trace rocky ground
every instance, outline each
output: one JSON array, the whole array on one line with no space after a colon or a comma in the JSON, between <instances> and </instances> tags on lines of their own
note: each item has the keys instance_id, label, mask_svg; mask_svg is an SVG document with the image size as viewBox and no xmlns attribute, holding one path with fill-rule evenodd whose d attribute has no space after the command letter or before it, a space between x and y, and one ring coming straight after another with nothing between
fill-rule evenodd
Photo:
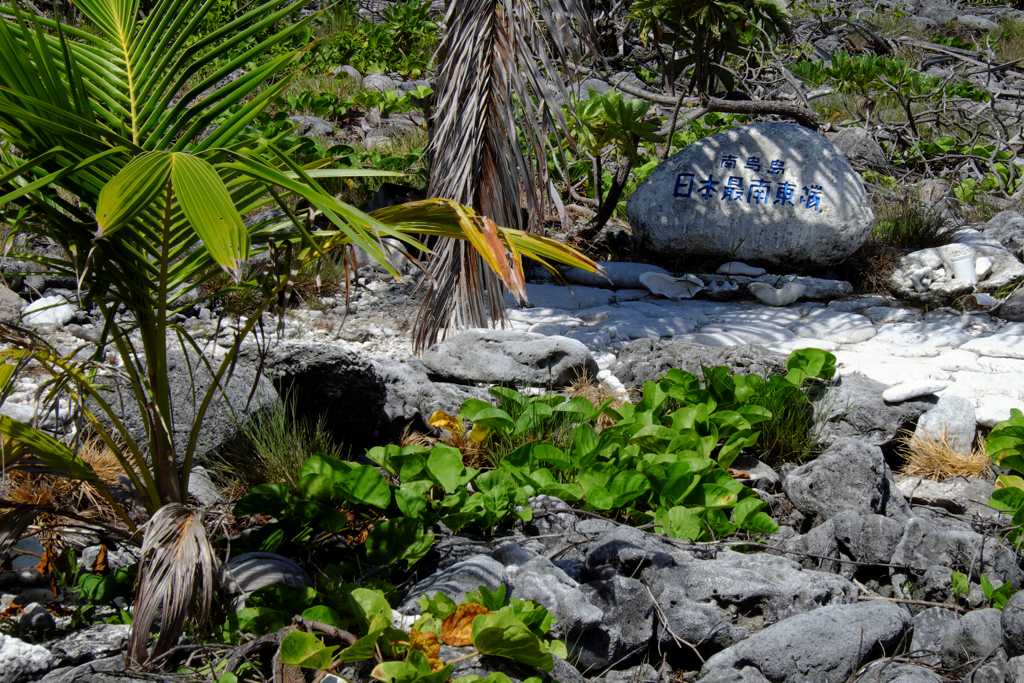
<instances>
[{"instance_id":1,"label":"rocky ground","mask_svg":"<svg viewBox=\"0 0 1024 683\"><path fill-rule=\"evenodd\" d=\"M729 267L732 292L721 275L700 275L712 296L735 295L733 300L666 299L641 286L641 275L665 271L645 264L607 263L601 277L572 271L572 289L542 281L528 285L529 305L510 308L511 330L471 331L443 342L418 359L409 354L408 330L415 306L411 278L396 281L368 267L348 309L336 299L287 314L282 338L271 337L256 402L277 400L274 387L295 386L301 411L327 409L331 425L355 444L381 443L438 409L454 414L467 397L485 398L490 382L563 386L585 371L620 392L676 367L725 364L736 372L779 373L790 350L808 347L827 349L837 356L840 376L819 404L826 428L824 453L806 464L770 467L749 457L736 462L779 519L780 533L741 553L724 542L695 545L665 539L606 520L578 516L556 498L533 499L534 521L499 539L445 538L421 564L428 568L400 611L414 614L413 597L440 589L457 601L469 590L508 584L514 596L538 600L558 618L557 635L568 643L575 668L560 663L549 680L660 680L671 671L689 671L689 681L1023 681L1024 671L1024 598L1012 598L1002 612L984 606L979 577L1021 588L1024 578L1016 552L998 538L998 516L988 505L992 481L965 479L937 482L892 474L900 460L893 446L901 429L940 435L966 453L978 432L1024 408L1024 325L1014 296L992 310L918 309L889 296L852 296L850 283ZM115 673L67 678L73 667L104 651L96 644L69 656L67 638L35 646L8 637L0 650L11 664L3 681L53 680L116 681ZM43 606L54 598L23 555L4 579L4 608L14 601L26 607L19 619L31 630L55 625ZM95 339L97 321L72 306L45 309L51 320L22 317L61 349ZM180 323L213 351L232 329L201 307ZM204 427L207 450L219 448L234 435L222 404ZM804 287L801 299L783 306L766 305L755 296L760 282L777 293L787 281ZM26 419L36 385L24 379L2 408L5 414ZM486 658L461 663L457 676L502 669L515 681L531 675ZM96 637L117 652L125 628L100 626L70 639ZM226 401L245 401L255 376L242 370ZM33 286L44 296L71 296L59 283L37 274ZM972 594L958 600L950 582L954 570L972 577ZM195 494L214 504L218 495L197 476ZM298 568L276 565L255 574L287 577ZM961 234L961 244L975 243L989 226ZM51 415L42 422L58 432L73 427ZM257 346L246 345L242 360L255 363ZM366 674L353 668L343 673L358 681ZM97 665L117 668L117 655ZM187 392L176 395L178 405L188 404ZM1002 215L1000 226L1020 218Z\"/></svg>"}]
</instances>

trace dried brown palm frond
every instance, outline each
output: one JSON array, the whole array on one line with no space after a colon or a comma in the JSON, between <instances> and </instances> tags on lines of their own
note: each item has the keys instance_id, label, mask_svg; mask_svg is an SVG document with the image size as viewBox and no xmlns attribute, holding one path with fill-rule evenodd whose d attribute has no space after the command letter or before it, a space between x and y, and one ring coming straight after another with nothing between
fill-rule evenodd
<instances>
[{"instance_id":1,"label":"dried brown palm frond","mask_svg":"<svg viewBox=\"0 0 1024 683\"><path fill-rule=\"evenodd\" d=\"M219 574L219 565L208 539L198 512L177 504L169 504L157 510L145 527L134 611L127 651L128 660L135 666L143 666L175 645L184 628L185 621L192 614L203 620L208 619ZM151 652L147 652L147 641L158 610L160 614L159 637Z\"/></svg>"},{"instance_id":2,"label":"dried brown palm frond","mask_svg":"<svg viewBox=\"0 0 1024 683\"><path fill-rule=\"evenodd\" d=\"M970 455L962 454L948 442L945 432L937 438L931 435L915 435L906 431L900 438L902 445L898 452L907 461L900 473L909 476L922 477L939 481L957 477L982 478L990 473L992 462L985 452L984 440L979 437Z\"/></svg>"},{"instance_id":3,"label":"dried brown palm frond","mask_svg":"<svg viewBox=\"0 0 1024 683\"><path fill-rule=\"evenodd\" d=\"M549 135L560 132L568 139L567 126L555 97L569 98L555 67L556 60L568 72L568 61L576 57L580 40L592 46L592 29L585 4L580 0L456 0L449 5L445 21L446 33L437 54L440 70L434 86L437 94L435 127L431 141L431 179L427 195L460 201L502 226L531 230L545 213L546 198L559 203L548 174ZM424 281L427 285L412 337L418 353L452 330L488 326L488 316L505 323L504 289L498 277L485 266L471 245L442 238L433 248ZM529 216L525 220L520 209L520 196L525 196ZM525 153L520 144L519 133L525 138Z\"/></svg>"}]
</instances>

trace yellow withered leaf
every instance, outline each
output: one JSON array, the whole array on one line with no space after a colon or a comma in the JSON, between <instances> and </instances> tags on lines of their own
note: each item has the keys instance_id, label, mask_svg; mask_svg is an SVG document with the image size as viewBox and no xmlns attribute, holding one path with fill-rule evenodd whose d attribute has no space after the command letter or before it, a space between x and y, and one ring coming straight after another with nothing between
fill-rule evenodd
<instances>
[{"instance_id":1,"label":"yellow withered leaf","mask_svg":"<svg viewBox=\"0 0 1024 683\"><path fill-rule=\"evenodd\" d=\"M434 427L443 429L455 435L461 434L464 431L461 419L449 415L441 411L435 411L428 420L428 424Z\"/></svg>"},{"instance_id":2,"label":"yellow withered leaf","mask_svg":"<svg viewBox=\"0 0 1024 683\"><path fill-rule=\"evenodd\" d=\"M469 436L471 440L477 443L482 443L490 433L491 429L482 425L475 424L472 429Z\"/></svg>"},{"instance_id":3,"label":"yellow withered leaf","mask_svg":"<svg viewBox=\"0 0 1024 683\"><path fill-rule=\"evenodd\" d=\"M430 632L421 632L414 628L410 632L410 646L424 654L433 672L438 671L445 666L439 656L439 652L441 643L436 633Z\"/></svg>"},{"instance_id":4,"label":"yellow withered leaf","mask_svg":"<svg viewBox=\"0 0 1024 683\"><path fill-rule=\"evenodd\" d=\"M490 610L481 605L473 603L466 603L458 606L455 612L450 616L442 620L442 640L445 644L456 647L464 647L472 644L471 634L473 621L477 616L490 614Z\"/></svg>"}]
</instances>

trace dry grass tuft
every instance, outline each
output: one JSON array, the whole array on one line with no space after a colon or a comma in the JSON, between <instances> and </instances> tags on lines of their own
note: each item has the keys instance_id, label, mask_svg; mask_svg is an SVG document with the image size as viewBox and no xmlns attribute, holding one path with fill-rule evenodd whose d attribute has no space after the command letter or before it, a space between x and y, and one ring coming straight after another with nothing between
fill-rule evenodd
<instances>
[{"instance_id":1,"label":"dry grass tuft","mask_svg":"<svg viewBox=\"0 0 1024 683\"><path fill-rule=\"evenodd\" d=\"M901 473L908 476L915 476L941 481L958 477L983 478L989 474L991 469L991 460L985 453L984 440L979 437L971 454L966 456L958 452L948 443L944 432L939 439L930 435L917 437L908 432L900 436L901 446L898 452L906 461Z\"/></svg>"},{"instance_id":2,"label":"dry grass tuft","mask_svg":"<svg viewBox=\"0 0 1024 683\"><path fill-rule=\"evenodd\" d=\"M118 519L113 510L92 484L71 479L57 475L20 470L13 470L7 473L7 496L12 502L37 505L47 505L70 508L85 516L95 517L114 524ZM116 484L124 471L114 454L99 437L83 442L76 454L95 471L101 481L109 485Z\"/></svg>"},{"instance_id":3,"label":"dry grass tuft","mask_svg":"<svg viewBox=\"0 0 1024 683\"><path fill-rule=\"evenodd\" d=\"M628 395L616 393L602 383L595 383L588 375L580 375L565 389L570 398L579 396L585 398L596 408L609 399L614 399L610 405L613 410L622 406L628 399ZM597 418L597 430L614 425L614 419L603 413Z\"/></svg>"}]
</instances>

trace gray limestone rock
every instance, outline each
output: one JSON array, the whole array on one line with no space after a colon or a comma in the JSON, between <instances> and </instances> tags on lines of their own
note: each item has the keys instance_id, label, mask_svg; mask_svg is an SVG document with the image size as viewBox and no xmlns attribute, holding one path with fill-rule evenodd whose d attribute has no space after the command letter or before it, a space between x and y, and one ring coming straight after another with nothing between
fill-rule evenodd
<instances>
[{"instance_id":1,"label":"gray limestone rock","mask_svg":"<svg viewBox=\"0 0 1024 683\"><path fill-rule=\"evenodd\" d=\"M940 643L941 660L944 668L958 668L973 660L977 660L984 657L992 657L995 651L1002 648L1003 638L1000 622L1001 611L989 608L966 613L947 630Z\"/></svg>"},{"instance_id":2,"label":"gray limestone rock","mask_svg":"<svg viewBox=\"0 0 1024 683\"><path fill-rule=\"evenodd\" d=\"M34 680L53 666L54 661L52 656L47 649L39 645L30 644L16 638L0 633L0 671L3 677L3 683L25 683Z\"/></svg>"},{"instance_id":3,"label":"gray limestone rock","mask_svg":"<svg viewBox=\"0 0 1024 683\"><path fill-rule=\"evenodd\" d=\"M597 272L591 273L578 268L568 268L561 273L567 282L592 287L604 287L614 289L639 289L644 287L639 278L643 273L652 272L670 275L668 271L661 267L642 263L624 262L605 262L598 264Z\"/></svg>"},{"instance_id":4,"label":"gray limestone rock","mask_svg":"<svg viewBox=\"0 0 1024 683\"><path fill-rule=\"evenodd\" d=\"M943 683L944 679L930 668L913 664L896 663L887 659L883 659L872 663L862 671L860 675L855 679L856 683Z\"/></svg>"},{"instance_id":5,"label":"gray limestone rock","mask_svg":"<svg viewBox=\"0 0 1024 683\"><path fill-rule=\"evenodd\" d=\"M451 415L456 415L463 402L471 398L486 401L493 399L484 388L459 384L431 381L427 374L427 369L419 359L409 357L396 359L379 359L373 362L377 373L383 383L386 395L382 422L379 428L381 435L393 438L399 437L408 425L419 419L425 424L433 413L439 410Z\"/></svg>"},{"instance_id":6,"label":"gray limestone rock","mask_svg":"<svg viewBox=\"0 0 1024 683\"><path fill-rule=\"evenodd\" d=\"M753 616L759 611L761 616L749 626L755 628L827 605L848 603L856 599L858 590L846 579L822 572L804 570L797 562L786 558L764 554L746 554L723 552L713 559L688 562L668 567L647 569L641 577L655 595L660 595L672 587L678 587L689 599L699 602L712 602L725 609L742 607L745 612Z\"/></svg>"},{"instance_id":7,"label":"gray limestone rock","mask_svg":"<svg viewBox=\"0 0 1024 683\"><path fill-rule=\"evenodd\" d=\"M293 134L303 137L323 138L332 135L336 129L334 125L328 121L319 117L313 116L290 116L289 120L297 126Z\"/></svg>"},{"instance_id":8,"label":"gray limestone rock","mask_svg":"<svg viewBox=\"0 0 1024 683\"><path fill-rule=\"evenodd\" d=\"M514 591L514 587L505 568L501 563L486 555L478 555L453 565L422 580L410 589L405 600L397 611L409 615L417 615L422 612L417 600L422 597L431 597L440 591L458 604L463 600L468 592L479 590L480 586L485 586L490 590L495 591L503 584L508 584Z\"/></svg>"},{"instance_id":9,"label":"gray limestone rock","mask_svg":"<svg viewBox=\"0 0 1024 683\"><path fill-rule=\"evenodd\" d=\"M583 633L578 641L566 644L570 649L570 658L576 658L578 668L582 670L600 670L646 651L653 636L656 612L650 591L638 580L620 576L615 576L608 580L587 582L581 589L588 602L602 611L604 618L599 628L591 629Z\"/></svg>"},{"instance_id":10,"label":"gray limestone rock","mask_svg":"<svg viewBox=\"0 0 1024 683\"><path fill-rule=\"evenodd\" d=\"M754 345L745 345L722 348L711 347L683 341L670 341L661 343L648 339L640 339L626 345L620 352L616 361L610 367L611 372L625 387L642 387L643 383L664 375L669 369L678 368L700 375L700 365L709 367L727 366L732 374L757 374L763 377L775 374L785 375L786 357Z\"/></svg>"},{"instance_id":11,"label":"gray limestone rock","mask_svg":"<svg viewBox=\"0 0 1024 683\"><path fill-rule=\"evenodd\" d=\"M1005 299L995 315L1005 320L1013 322L1024 322L1024 288L1017 291L1006 299Z\"/></svg>"},{"instance_id":12,"label":"gray limestone rock","mask_svg":"<svg viewBox=\"0 0 1024 683\"><path fill-rule=\"evenodd\" d=\"M887 162L885 155L880 145L871 136L869 131L861 127L846 127L831 136L831 140L842 153L854 164L878 168L886 166Z\"/></svg>"},{"instance_id":13,"label":"gray limestone rock","mask_svg":"<svg viewBox=\"0 0 1024 683\"><path fill-rule=\"evenodd\" d=\"M192 467L189 478L188 487L188 493L199 501L204 506L208 506L213 505L224 500L220 493L212 481L206 469L200 466Z\"/></svg>"},{"instance_id":14,"label":"gray limestone rock","mask_svg":"<svg viewBox=\"0 0 1024 683\"><path fill-rule=\"evenodd\" d=\"M790 472L783 481L783 488L790 501L805 514L819 515L827 520L846 510L852 510L861 514L881 514L903 522L909 515L909 507L897 488L879 447L853 439L838 439L816 459Z\"/></svg>"},{"instance_id":15,"label":"gray limestone rock","mask_svg":"<svg viewBox=\"0 0 1024 683\"><path fill-rule=\"evenodd\" d=\"M1012 595L1003 608L1000 619L1004 647L1008 656L1014 658L1024 655L1024 592L1019 592Z\"/></svg>"},{"instance_id":16,"label":"gray limestone rock","mask_svg":"<svg viewBox=\"0 0 1024 683\"><path fill-rule=\"evenodd\" d=\"M544 557L539 557L517 568L510 568L509 574L516 587L512 596L526 600L534 600L546 608L558 620L552 631L553 636L566 642L573 642L579 639L584 632L600 626L604 617L602 610L589 602L580 585Z\"/></svg>"},{"instance_id":17,"label":"gray limestone rock","mask_svg":"<svg viewBox=\"0 0 1024 683\"><path fill-rule=\"evenodd\" d=\"M893 440L901 430L906 428L937 403L937 397L923 397L894 404L887 403L882 396L887 386L857 373L844 373L841 379L824 391L814 390L811 395L817 415L826 415L825 435L823 440L827 443L839 438L855 438L880 447Z\"/></svg>"},{"instance_id":18,"label":"gray limestone rock","mask_svg":"<svg viewBox=\"0 0 1024 683\"><path fill-rule=\"evenodd\" d=\"M870 601L856 604L828 606L784 620L709 658L701 670L701 682L717 671L740 670L751 665L768 679L780 683L843 683L865 663L884 653L893 652L911 621L909 611L886 601Z\"/></svg>"},{"instance_id":19,"label":"gray limestone rock","mask_svg":"<svg viewBox=\"0 0 1024 683\"><path fill-rule=\"evenodd\" d=\"M913 624L914 628L910 651L920 654L922 664L938 665L941 661L941 643L944 635L959 618L955 611L939 607L931 607L915 615Z\"/></svg>"},{"instance_id":20,"label":"gray limestone rock","mask_svg":"<svg viewBox=\"0 0 1024 683\"><path fill-rule=\"evenodd\" d=\"M947 394L940 397L935 407L921 416L914 434L914 439L928 439L941 443L946 443L960 455L969 456L974 448L976 425L974 402L963 396L952 394Z\"/></svg>"},{"instance_id":21,"label":"gray limestone rock","mask_svg":"<svg viewBox=\"0 0 1024 683\"><path fill-rule=\"evenodd\" d=\"M671 549L653 538L634 528L621 526L596 538L588 547L586 558L586 568L593 574L606 578L607 571L627 576L636 576L649 566L660 567L670 566L676 563L670 553Z\"/></svg>"},{"instance_id":22,"label":"gray limestone rock","mask_svg":"<svg viewBox=\"0 0 1024 683\"><path fill-rule=\"evenodd\" d=\"M12 291L4 284L0 283L0 321L7 322L17 322L21 315L21 310L24 305L24 301L16 293Z\"/></svg>"},{"instance_id":23,"label":"gray limestone rock","mask_svg":"<svg viewBox=\"0 0 1024 683\"><path fill-rule=\"evenodd\" d=\"M1016 656L1007 661L1005 671L1005 683L1024 683L1024 656Z\"/></svg>"},{"instance_id":24,"label":"gray limestone rock","mask_svg":"<svg viewBox=\"0 0 1024 683\"><path fill-rule=\"evenodd\" d=\"M328 343L309 342L274 345L266 354L263 364L263 373L272 380L282 396L292 391L296 405L297 416L315 419L324 418L330 429L350 446L367 445L375 438L385 404L385 385L372 362L358 354ZM253 363L257 362L258 350L252 345L244 345L239 355L240 359Z\"/></svg>"},{"instance_id":25,"label":"gray limestone rock","mask_svg":"<svg viewBox=\"0 0 1024 683\"><path fill-rule=\"evenodd\" d=\"M888 564L903 533L903 525L892 518L876 514L859 514L852 510L846 510L832 517L831 521L835 538L842 548L845 555L861 562Z\"/></svg>"},{"instance_id":26,"label":"gray limestone rock","mask_svg":"<svg viewBox=\"0 0 1024 683\"><path fill-rule=\"evenodd\" d=\"M712 602L698 602L688 597L683 586L665 583L655 597L660 612L655 628L655 638L662 651L671 653L675 651L684 656L690 653L686 643L699 647L721 649L749 637L749 630L733 625L729 613ZM681 644L678 639L686 642Z\"/></svg>"},{"instance_id":27,"label":"gray limestone rock","mask_svg":"<svg viewBox=\"0 0 1024 683\"><path fill-rule=\"evenodd\" d=\"M261 412L279 404L280 400L272 384L256 371L257 365L250 364L246 358L240 358L230 379L216 394L206 412L199 434L193 464L202 464L214 453L228 446L237 438L240 426ZM176 454L180 462L183 457L198 409L213 378L205 363L191 350L186 354L179 350L169 350L167 354L167 372L170 388L174 442L177 446ZM146 429L133 394L120 379L117 383L118 390L110 392L105 398L120 415L132 439L143 447L147 445ZM105 428L112 429L112 424L101 410L92 403L91 408Z\"/></svg>"},{"instance_id":28,"label":"gray limestone rock","mask_svg":"<svg viewBox=\"0 0 1024 683\"><path fill-rule=\"evenodd\" d=\"M122 653L129 634L130 626L118 624L96 624L85 629L75 632L47 644L57 666L76 666L87 662Z\"/></svg>"},{"instance_id":29,"label":"gray limestone rock","mask_svg":"<svg viewBox=\"0 0 1024 683\"><path fill-rule=\"evenodd\" d=\"M985 236L996 240L1008 251L1019 258L1024 258L1024 216L1014 211L1007 210L999 213L984 225L983 230Z\"/></svg>"},{"instance_id":30,"label":"gray limestone rock","mask_svg":"<svg viewBox=\"0 0 1024 683\"><path fill-rule=\"evenodd\" d=\"M685 254L753 261L779 266L828 265L841 262L857 250L869 236L874 220L862 181L841 152L830 141L801 126L788 123L759 123L739 127L697 141L661 164L634 192L627 205L628 218L642 249L663 259Z\"/></svg>"},{"instance_id":31,"label":"gray limestone rock","mask_svg":"<svg viewBox=\"0 0 1024 683\"><path fill-rule=\"evenodd\" d=\"M761 673L758 669L750 666L738 670L734 669L717 669L700 678L698 683L771 683Z\"/></svg>"},{"instance_id":32,"label":"gray limestone rock","mask_svg":"<svg viewBox=\"0 0 1024 683\"><path fill-rule=\"evenodd\" d=\"M527 384L536 387L563 387L585 375L596 377L598 369L587 348L578 341L561 337L547 337L537 334L508 330L479 329L465 332L446 339L430 347L423 355L423 363L436 377L453 381Z\"/></svg>"},{"instance_id":33,"label":"gray limestone rock","mask_svg":"<svg viewBox=\"0 0 1024 683\"><path fill-rule=\"evenodd\" d=\"M958 233L961 243L916 251L902 257L887 284L890 292L900 299L924 306L937 307L948 305L957 297L972 293L976 288L969 280L953 279L951 255L963 249L970 250L975 261L985 257L991 264L991 273L977 284L977 291L992 292L1024 275L1024 265L1000 244L970 231L964 231L962 236Z\"/></svg>"},{"instance_id":34,"label":"gray limestone rock","mask_svg":"<svg viewBox=\"0 0 1024 683\"><path fill-rule=\"evenodd\" d=\"M52 614L41 604L34 602L24 606L22 613L18 618L18 623L21 627L30 631L43 632L50 631L56 628L56 623Z\"/></svg>"}]
</instances>

